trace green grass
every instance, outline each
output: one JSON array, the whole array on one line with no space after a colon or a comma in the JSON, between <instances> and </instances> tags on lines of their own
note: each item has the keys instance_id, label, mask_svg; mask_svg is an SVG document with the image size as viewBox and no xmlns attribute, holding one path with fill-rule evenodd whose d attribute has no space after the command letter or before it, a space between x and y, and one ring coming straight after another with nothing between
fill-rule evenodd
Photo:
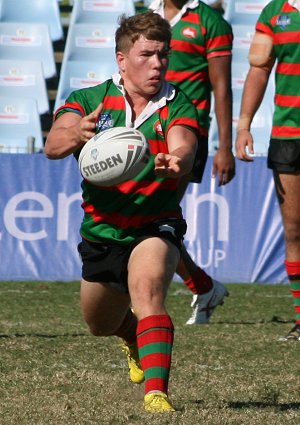
<instances>
[{"instance_id":1,"label":"green grass","mask_svg":"<svg viewBox=\"0 0 300 425\"><path fill-rule=\"evenodd\" d=\"M175 414L157 415L144 414L142 407L143 387L131 384L128 379L126 362L117 338L97 338L90 335L82 319L79 306L79 283L0 282L0 425L78 425L139 424L228 425L295 425L300 423L300 375L299 371L300 345L296 342L289 343L279 342L278 337L285 334L293 324L293 313L292 302L287 285L261 285L227 284L230 294L223 307L219 307L214 314L209 325L195 326L186 326L185 322L190 314L191 295L182 284L172 284L168 298L168 309L175 324L175 339L170 384L170 398L178 410Z\"/></svg>"}]
</instances>

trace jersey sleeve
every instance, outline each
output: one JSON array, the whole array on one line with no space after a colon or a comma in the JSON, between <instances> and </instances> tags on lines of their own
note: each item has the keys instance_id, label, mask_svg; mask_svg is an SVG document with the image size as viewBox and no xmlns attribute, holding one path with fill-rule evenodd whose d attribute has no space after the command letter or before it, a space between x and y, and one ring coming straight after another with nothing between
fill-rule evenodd
<instances>
[{"instance_id":1,"label":"jersey sleeve","mask_svg":"<svg viewBox=\"0 0 300 425\"><path fill-rule=\"evenodd\" d=\"M195 107L185 94L181 90L177 88L176 92L177 91L175 100L171 102L167 105L168 113L167 112L166 129L165 134L167 134L171 127L177 125L181 125L189 128L199 134L199 124L197 112Z\"/></svg>"},{"instance_id":2,"label":"jersey sleeve","mask_svg":"<svg viewBox=\"0 0 300 425\"><path fill-rule=\"evenodd\" d=\"M217 12L211 9L210 13L203 14L203 18L201 22L205 34L206 46L207 58L219 56L231 55L232 51L233 37L232 26Z\"/></svg>"}]
</instances>

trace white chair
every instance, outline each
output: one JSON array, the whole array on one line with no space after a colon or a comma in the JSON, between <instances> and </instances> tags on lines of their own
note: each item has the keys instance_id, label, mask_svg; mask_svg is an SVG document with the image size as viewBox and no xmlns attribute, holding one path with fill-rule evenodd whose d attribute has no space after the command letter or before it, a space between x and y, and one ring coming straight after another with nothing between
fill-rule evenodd
<instances>
[{"instance_id":1,"label":"white chair","mask_svg":"<svg viewBox=\"0 0 300 425\"><path fill-rule=\"evenodd\" d=\"M38 112L36 100L32 98L12 97L4 97L0 96L0 153L26 153L41 152L43 149L43 140L41 127L40 116Z\"/></svg>"},{"instance_id":2,"label":"white chair","mask_svg":"<svg viewBox=\"0 0 300 425\"><path fill-rule=\"evenodd\" d=\"M49 30L47 24L43 24L31 23L33 24L23 23L0 22L0 58L3 59L33 60L42 62L45 79L54 77L56 74L56 68L53 45L49 34Z\"/></svg>"},{"instance_id":3,"label":"white chair","mask_svg":"<svg viewBox=\"0 0 300 425\"><path fill-rule=\"evenodd\" d=\"M112 74L118 71L115 61L111 62L102 61L96 62L65 61L62 66L58 87L54 110L55 110L63 104L70 93L75 90L94 86L101 83L112 76Z\"/></svg>"},{"instance_id":4,"label":"white chair","mask_svg":"<svg viewBox=\"0 0 300 425\"><path fill-rule=\"evenodd\" d=\"M263 8L270 0L226 0L226 6L225 10L224 17L227 21L233 25L250 25L255 26L257 20Z\"/></svg>"},{"instance_id":5,"label":"white chair","mask_svg":"<svg viewBox=\"0 0 300 425\"><path fill-rule=\"evenodd\" d=\"M103 22L118 24L118 17L123 14L129 15L133 15L137 12L135 12L134 0L109 0L111 1L101 0L96 1L88 0L74 0L74 3L71 15L70 24L71 25L75 23L99 23Z\"/></svg>"},{"instance_id":6,"label":"white chair","mask_svg":"<svg viewBox=\"0 0 300 425\"><path fill-rule=\"evenodd\" d=\"M113 25L104 23L100 24L91 24L76 24L70 25L65 47L64 52L64 60L94 61L98 62L102 60L102 56L106 60L115 60L115 41L114 36L116 27Z\"/></svg>"},{"instance_id":7,"label":"white chair","mask_svg":"<svg viewBox=\"0 0 300 425\"><path fill-rule=\"evenodd\" d=\"M0 59L0 96L15 97L35 98L38 105L38 110L40 115L49 112L49 101L45 79L43 74L42 63L37 61L5 60Z\"/></svg>"},{"instance_id":8,"label":"white chair","mask_svg":"<svg viewBox=\"0 0 300 425\"><path fill-rule=\"evenodd\" d=\"M43 23L48 24L52 41L55 41L63 39L63 30L60 15L59 5L57 0L1 0L2 2L0 12L0 21L5 22L14 22Z\"/></svg>"}]
</instances>

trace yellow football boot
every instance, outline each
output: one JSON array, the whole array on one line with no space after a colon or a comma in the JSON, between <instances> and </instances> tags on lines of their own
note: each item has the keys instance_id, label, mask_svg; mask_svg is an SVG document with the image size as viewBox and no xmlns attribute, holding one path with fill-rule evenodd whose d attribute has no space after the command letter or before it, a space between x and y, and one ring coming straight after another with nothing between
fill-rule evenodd
<instances>
[{"instance_id":1,"label":"yellow football boot","mask_svg":"<svg viewBox=\"0 0 300 425\"><path fill-rule=\"evenodd\" d=\"M132 344L123 343L122 347L122 351L126 354L128 363L129 371L129 375L130 379L133 383L140 384L144 381L145 377L144 378L144 373L141 367L139 359L138 350L136 343Z\"/></svg>"},{"instance_id":2,"label":"yellow football boot","mask_svg":"<svg viewBox=\"0 0 300 425\"><path fill-rule=\"evenodd\" d=\"M146 412L153 413L159 413L174 412L175 410L170 401L165 393L161 392L153 392L146 394L144 397L144 407Z\"/></svg>"}]
</instances>

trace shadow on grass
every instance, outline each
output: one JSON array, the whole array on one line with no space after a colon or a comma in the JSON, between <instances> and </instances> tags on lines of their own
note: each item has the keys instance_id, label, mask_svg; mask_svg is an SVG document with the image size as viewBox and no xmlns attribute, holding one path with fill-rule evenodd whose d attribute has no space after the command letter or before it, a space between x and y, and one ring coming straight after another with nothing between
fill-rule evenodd
<instances>
[{"instance_id":1,"label":"shadow on grass","mask_svg":"<svg viewBox=\"0 0 300 425\"><path fill-rule=\"evenodd\" d=\"M22 334L20 333L17 333L13 334L9 334L11 335L5 334L0 334L0 339L5 339L5 338L9 339L16 338L33 337L42 338L47 338L52 339L50 338L70 337L75 337L90 336L90 334L86 333L72 333L52 334L31 333L26 333Z\"/></svg>"},{"instance_id":2,"label":"shadow on grass","mask_svg":"<svg viewBox=\"0 0 300 425\"><path fill-rule=\"evenodd\" d=\"M284 324L292 324L296 323L292 319L288 320L281 319L281 318L277 316L273 316L270 320L263 320L243 321L245 320L237 321L227 321L229 320L224 321L220 320L210 323L210 325L218 324L237 325L248 325L267 324L273 323Z\"/></svg>"},{"instance_id":3,"label":"shadow on grass","mask_svg":"<svg viewBox=\"0 0 300 425\"><path fill-rule=\"evenodd\" d=\"M269 407L274 408L280 411L296 410L300 410L300 402L298 403L287 403L267 402L253 401L250 401L246 402L231 402L227 403L227 407L234 409L240 409L251 408L255 409L260 408L258 409L271 408Z\"/></svg>"}]
</instances>

